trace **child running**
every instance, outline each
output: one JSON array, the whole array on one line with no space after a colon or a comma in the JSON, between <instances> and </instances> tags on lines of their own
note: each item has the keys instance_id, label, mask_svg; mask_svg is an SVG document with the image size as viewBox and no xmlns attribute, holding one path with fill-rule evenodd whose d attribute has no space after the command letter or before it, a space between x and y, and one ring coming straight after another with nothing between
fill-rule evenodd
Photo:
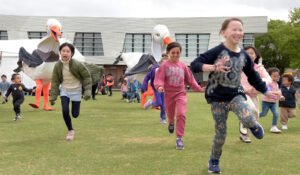
<instances>
[{"instance_id":1,"label":"child running","mask_svg":"<svg viewBox=\"0 0 300 175\"><path fill-rule=\"evenodd\" d=\"M274 96L268 96L264 95L262 98L262 112L260 113L260 117L262 117L266 116L269 110L270 108L274 116L273 117L272 126L270 130L270 132L275 133L281 133L281 129L280 131L277 127L278 116L279 116L277 105L277 101L281 96L281 92L280 90L277 82L279 78L279 69L275 68L269 68L268 71L270 76L272 80L272 82L268 87L269 90L274 92L277 94Z\"/></svg>"},{"instance_id":2,"label":"child running","mask_svg":"<svg viewBox=\"0 0 300 175\"><path fill-rule=\"evenodd\" d=\"M287 125L289 121L289 117L290 118L296 117L296 100L300 108L300 98L299 94L296 90L296 89L293 85L294 80L293 76L288 74L284 74L282 77L282 82L281 89L282 95L280 98L279 104L280 114L280 123L282 124L282 128L283 130L287 130L288 129Z\"/></svg>"},{"instance_id":3,"label":"child running","mask_svg":"<svg viewBox=\"0 0 300 175\"><path fill-rule=\"evenodd\" d=\"M14 119L14 121L16 121L21 118L21 111L20 107L21 105L24 101L24 95L23 91L31 93L32 91L31 89L27 89L21 82L21 75L19 74L13 74L11 79L13 82L9 87L4 98L5 101L11 92L12 93L13 101L14 110L16 115L16 116Z\"/></svg>"},{"instance_id":4,"label":"child running","mask_svg":"<svg viewBox=\"0 0 300 175\"><path fill-rule=\"evenodd\" d=\"M185 83L191 86L190 87L196 91L201 92L202 88L198 85L193 76L190 70L184 63L179 61L182 49L181 45L177 42L173 42L168 45L166 50L168 55L170 59L160 66L157 72L154 81L155 90L156 88L159 93L165 92L165 106L169 124L168 129L170 133L174 133L175 114L176 116L176 133L177 137L176 144L176 149L184 149L183 141L182 138L184 134L185 125L186 117L186 110L187 100L185 88Z\"/></svg>"},{"instance_id":5,"label":"child running","mask_svg":"<svg viewBox=\"0 0 300 175\"><path fill-rule=\"evenodd\" d=\"M221 28L220 33L226 40L226 41L202 54L191 63L191 69L195 72L211 72L209 75L208 83L205 94L206 99L209 104L211 104L211 110L215 123L215 133L211 155L209 160L208 171L210 173L221 173L219 165L219 160L222 153L222 146L224 145L226 136L226 123L229 111L233 111L242 122L245 127L249 128L255 137L259 139L262 139L264 135L264 131L260 124L256 121L254 119L252 111L246 102L246 98L241 83L241 73L244 72L248 78L249 83L257 90L268 95L273 95L273 92L268 91L265 82L263 82L259 75L254 69L254 63L248 54L243 49L239 48L239 44L242 39L244 34L243 29L243 24L241 20L237 18L232 18L224 21Z\"/></svg>"},{"instance_id":6,"label":"child running","mask_svg":"<svg viewBox=\"0 0 300 175\"><path fill-rule=\"evenodd\" d=\"M258 96L259 92L255 90L255 88L249 84L247 76L243 73L242 72L241 79L241 83L244 89L247 98L247 102L252 110L256 120L258 121L259 117L259 109L260 105L259 98ZM262 80L266 82L267 86L268 85L272 82L272 80L268 73L262 64L259 64L260 54L258 50L255 47L251 46L247 46L243 48L249 55L252 59L254 63L254 68L259 74ZM251 143L250 135L250 131L249 129L244 127L244 126L241 121L240 124L240 140L244 142L245 143Z\"/></svg>"},{"instance_id":7,"label":"child running","mask_svg":"<svg viewBox=\"0 0 300 175\"><path fill-rule=\"evenodd\" d=\"M4 73L1 77L2 81L0 83L0 92L3 99L2 105L3 103L4 105L7 101L7 99L4 99L5 96L8 89L10 85L11 84L7 81L7 77Z\"/></svg>"},{"instance_id":8,"label":"child running","mask_svg":"<svg viewBox=\"0 0 300 175\"><path fill-rule=\"evenodd\" d=\"M159 69L159 66L152 66L149 73L145 76L143 84L143 90L147 91L148 82L150 79L150 82L151 86L154 91L155 98L155 102L151 99L150 98L144 106L144 109L148 109L150 106L155 107L160 107L161 112L160 115L160 123L162 124L166 124L165 106L164 101L164 92L160 93L155 89L154 85L154 81L156 73ZM161 59L160 64L161 65L169 59L168 55L166 53L165 55L163 54Z\"/></svg>"},{"instance_id":9,"label":"child running","mask_svg":"<svg viewBox=\"0 0 300 175\"><path fill-rule=\"evenodd\" d=\"M72 115L75 119L79 116L80 110L80 106L82 94L82 84L84 89L84 93L83 95L85 100L88 100L91 96L91 92L92 82L90 74L87 68L80 62L71 58L74 54L75 49L73 45L69 43L63 43L59 49L61 57L61 60L56 63L53 72L52 76L51 89L51 94L50 99L51 105L54 105L58 95L60 95L61 99L62 111L63 117L69 131L68 136L67 134L66 140L73 140L75 132L72 126L71 118L69 112L69 106L70 100L72 103Z\"/></svg>"}]
</instances>

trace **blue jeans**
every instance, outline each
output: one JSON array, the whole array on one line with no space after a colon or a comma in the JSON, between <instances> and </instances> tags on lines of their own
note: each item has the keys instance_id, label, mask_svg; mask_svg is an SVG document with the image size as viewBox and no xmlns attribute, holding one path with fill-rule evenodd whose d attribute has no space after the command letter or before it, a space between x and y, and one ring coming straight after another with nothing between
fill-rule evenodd
<instances>
[{"instance_id":1,"label":"blue jeans","mask_svg":"<svg viewBox=\"0 0 300 175\"><path fill-rule=\"evenodd\" d=\"M138 101L140 101L140 96L138 91L136 92L128 92L128 99L133 99L137 98Z\"/></svg>"},{"instance_id":2,"label":"blue jeans","mask_svg":"<svg viewBox=\"0 0 300 175\"><path fill-rule=\"evenodd\" d=\"M129 99L129 97L128 92L123 92L122 95L123 98L128 99Z\"/></svg>"},{"instance_id":3,"label":"blue jeans","mask_svg":"<svg viewBox=\"0 0 300 175\"><path fill-rule=\"evenodd\" d=\"M276 126L277 125L278 117L278 111L277 104L275 103L262 101L262 111L259 116L259 117L263 117L266 116L270 108L271 110L272 114L273 112L273 117L272 126Z\"/></svg>"}]
</instances>

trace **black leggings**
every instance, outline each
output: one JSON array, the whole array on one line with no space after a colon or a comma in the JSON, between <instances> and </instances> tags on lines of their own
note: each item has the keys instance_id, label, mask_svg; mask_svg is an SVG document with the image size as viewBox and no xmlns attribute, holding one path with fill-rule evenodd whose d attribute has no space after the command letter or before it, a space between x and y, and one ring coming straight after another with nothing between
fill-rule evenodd
<instances>
[{"instance_id":1,"label":"black leggings","mask_svg":"<svg viewBox=\"0 0 300 175\"><path fill-rule=\"evenodd\" d=\"M111 96L112 94L112 86L109 86L109 90Z\"/></svg>"},{"instance_id":2,"label":"black leggings","mask_svg":"<svg viewBox=\"0 0 300 175\"><path fill-rule=\"evenodd\" d=\"M69 98L65 96L61 96L62 111L64 120L67 126L69 131L72 130L73 130L71 119L69 112L69 104L70 100ZM80 103L82 102L78 101L72 101L72 115L75 119L76 118L79 116L80 110Z\"/></svg>"},{"instance_id":3,"label":"black leggings","mask_svg":"<svg viewBox=\"0 0 300 175\"><path fill-rule=\"evenodd\" d=\"M13 99L13 102L14 110L16 114L16 115L20 114L20 105L24 102L24 98L20 98L16 99Z\"/></svg>"},{"instance_id":4,"label":"black leggings","mask_svg":"<svg viewBox=\"0 0 300 175\"><path fill-rule=\"evenodd\" d=\"M96 85L95 83L92 87L92 98L95 98L96 92L97 86L98 88L98 82Z\"/></svg>"}]
</instances>

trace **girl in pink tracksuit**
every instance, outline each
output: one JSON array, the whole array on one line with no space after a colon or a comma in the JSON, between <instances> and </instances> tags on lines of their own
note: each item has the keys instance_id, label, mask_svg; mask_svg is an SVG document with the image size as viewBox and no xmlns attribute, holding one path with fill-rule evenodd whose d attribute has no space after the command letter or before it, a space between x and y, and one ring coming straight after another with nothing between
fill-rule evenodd
<instances>
[{"instance_id":1,"label":"girl in pink tracksuit","mask_svg":"<svg viewBox=\"0 0 300 175\"><path fill-rule=\"evenodd\" d=\"M200 92L202 89L196 82L190 70L184 63L179 61L180 56L182 48L180 44L176 42L171 42L167 47L167 54L169 55L170 59L160 66L158 70L154 81L154 85L156 89L157 89L159 93L164 92L165 94L165 103L166 111L168 118L169 122L169 126L168 128L170 133L174 133L175 113L176 110L176 133L177 137L176 144L176 149L184 149L182 138L184 134L185 123L186 117L186 108L187 100L185 88L185 83L191 86L190 87L196 91Z\"/></svg>"}]
</instances>

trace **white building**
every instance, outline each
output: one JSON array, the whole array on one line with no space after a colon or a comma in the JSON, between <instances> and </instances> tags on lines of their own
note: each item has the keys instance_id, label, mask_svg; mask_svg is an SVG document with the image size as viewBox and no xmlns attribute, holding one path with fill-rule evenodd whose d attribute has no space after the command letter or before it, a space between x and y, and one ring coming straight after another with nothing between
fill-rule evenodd
<instances>
[{"instance_id":1,"label":"white building","mask_svg":"<svg viewBox=\"0 0 300 175\"><path fill-rule=\"evenodd\" d=\"M217 45L222 41L222 37L220 37L219 32L222 22L228 17L204 17L182 18L119 18L97 17L58 17L23 16L0 15L0 40L12 40L40 38L46 34L45 26L48 18L55 18L61 22L63 37L72 42L85 57L87 62L104 65L107 73L111 73L117 78L122 75L125 68L124 63L120 63L116 66L111 65L121 52L142 52L151 53L151 33L154 26L158 24L164 24L169 28L172 40L180 42L183 48L181 61L185 62L188 65L201 53ZM255 17L239 17L244 23L244 29L245 35L242 45L253 45L255 37L267 32L267 16L257 16ZM200 76L200 81L205 80L205 76Z\"/></svg>"}]
</instances>

